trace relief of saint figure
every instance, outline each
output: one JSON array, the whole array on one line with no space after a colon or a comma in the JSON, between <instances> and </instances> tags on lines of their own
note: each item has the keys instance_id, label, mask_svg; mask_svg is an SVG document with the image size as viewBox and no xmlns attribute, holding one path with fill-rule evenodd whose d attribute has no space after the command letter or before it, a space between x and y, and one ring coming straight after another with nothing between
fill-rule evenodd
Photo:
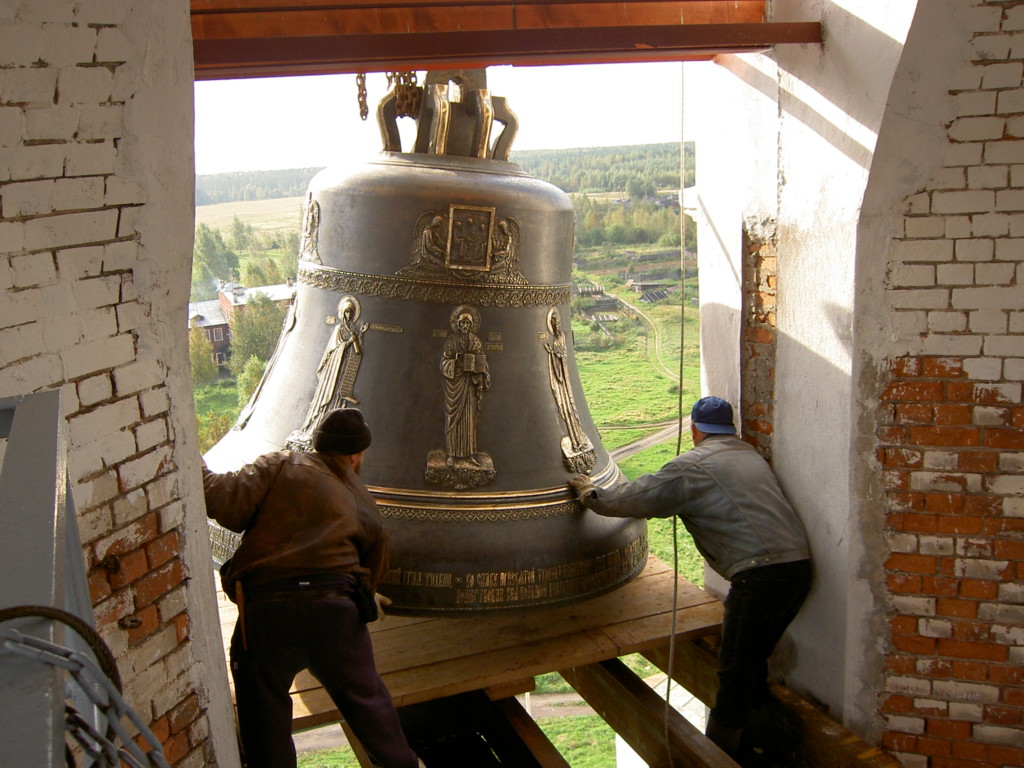
<instances>
[{"instance_id":1,"label":"relief of saint figure","mask_svg":"<svg viewBox=\"0 0 1024 768\"><path fill-rule=\"evenodd\" d=\"M369 326L365 323L359 326L360 304L354 296L346 295L339 301L337 321L317 370L317 384L302 426L292 433L287 440L287 448L294 450L309 450L313 433L323 416L330 410L357 405L359 401L354 396L354 384L361 362L363 350L362 337Z\"/></svg>"},{"instance_id":2,"label":"relief of saint figure","mask_svg":"<svg viewBox=\"0 0 1024 768\"><path fill-rule=\"evenodd\" d=\"M300 259L321 263L318 251L318 247L320 216L320 209L319 202L314 200L311 191L307 196L307 202L299 251Z\"/></svg>"},{"instance_id":3,"label":"relief of saint figure","mask_svg":"<svg viewBox=\"0 0 1024 768\"><path fill-rule=\"evenodd\" d=\"M444 379L446 444L447 464L451 467L455 461L472 463L477 452L477 426L483 394L490 388L490 376L480 340L474 332L479 330L479 316L475 308L464 306L456 309L451 322L453 333L445 341L442 355L441 368Z\"/></svg>"},{"instance_id":4,"label":"relief of saint figure","mask_svg":"<svg viewBox=\"0 0 1024 768\"><path fill-rule=\"evenodd\" d=\"M547 326L551 336L551 341L544 344L548 357L549 382L559 415L565 426L568 433L561 441L562 452L567 465L573 472L586 473L593 468L596 458L592 442L584 431L579 418L572 390L569 369L568 351L565 335L561 327L560 313L557 308L552 308L547 314Z\"/></svg>"},{"instance_id":5,"label":"relief of saint figure","mask_svg":"<svg viewBox=\"0 0 1024 768\"><path fill-rule=\"evenodd\" d=\"M443 380L445 439L445 449L431 451L428 457L426 475L427 481L458 489L477 487L493 481L495 474L491 457L477 448L477 435L483 396L492 383L482 343L477 335L480 324L479 312L474 307L462 305L453 310L450 319L451 334L445 340L440 363Z\"/></svg>"}]
</instances>

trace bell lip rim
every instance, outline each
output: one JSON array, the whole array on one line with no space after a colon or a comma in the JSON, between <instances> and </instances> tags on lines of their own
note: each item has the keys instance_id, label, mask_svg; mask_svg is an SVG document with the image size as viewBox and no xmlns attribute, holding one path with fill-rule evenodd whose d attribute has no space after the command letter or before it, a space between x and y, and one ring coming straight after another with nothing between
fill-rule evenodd
<instances>
[{"instance_id":1,"label":"bell lip rim","mask_svg":"<svg viewBox=\"0 0 1024 768\"><path fill-rule=\"evenodd\" d=\"M466 508L478 507L482 508L498 506L509 509L542 506L555 506L575 498L569 488L567 480L566 485L520 490L483 492L437 491L426 489L406 489L367 483L367 487L378 503L393 506L406 506L410 505L444 507L456 499ZM591 476L597 488L609 487L619 482L623 475L617 465L609 459L607 465Z\"/></svg>"}]
</instances>

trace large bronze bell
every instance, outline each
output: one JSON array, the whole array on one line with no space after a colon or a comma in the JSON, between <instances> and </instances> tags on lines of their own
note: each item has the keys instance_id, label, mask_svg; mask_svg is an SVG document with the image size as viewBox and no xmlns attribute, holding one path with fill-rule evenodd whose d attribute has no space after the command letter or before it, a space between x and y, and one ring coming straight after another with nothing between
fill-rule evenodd
<instances>
[{"instance_id":1,"label":"large bronze bell","mask_svg":"<svg viewBox=\"0 0 1024 768\"><path fill-rule=\"evenodd\" d=\"M645 522L604 518L580 507L565 484L574 473L589 473L600 488L613 484L620 474L600 442L578 380L569 324L574 221L572 202L557 188L530 176L507 158L517 122L502 98L489 95L483 70L428 74L425 87L397 86L377 108L385 151L353 172L324 169L309 184L296 294L267 374L235 426L206 456L211 468L226 470L277 448L307 450L318 419L331 407L360 407L374 435L362 474L381 507L391 539L391 568L381 589L398 613L461 614L550 605L592 597L627 582L644 567L647 550ZM418 104L415 151L402 154L396 116ZM492 139L495 122L504 129Z\"/></svg>"}]
</instances>

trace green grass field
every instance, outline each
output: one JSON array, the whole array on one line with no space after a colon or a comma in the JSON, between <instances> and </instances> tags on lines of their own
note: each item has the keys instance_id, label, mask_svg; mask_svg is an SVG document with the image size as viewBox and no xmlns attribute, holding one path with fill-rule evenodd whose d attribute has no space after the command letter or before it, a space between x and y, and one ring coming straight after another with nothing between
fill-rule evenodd
<instances>
[{"instance_id":1,"label":"green grass field","mask_svg":"<svg viewBox=\"0 0 1024 768\"><path fill-rule=\"evenodd\" d=\"M581 716L544 718L538 721L539 726L559 752L573 768L615 768L615 732L596 714ZM346 747L298 753L297 768L360 768L352 749Z\"/></svg>"},{"instance_id":2,"label":"green grass field","mask_svg":"<svg viewBox=\"0 0 1024 768\"><path fill-rule=\"evenodd\" d=\"M242 223L249 224L258 232L268 232L282 230L301 230L304 197L291 197L276 199L222 203L196 207L195 225L206 224L212 228L219 229L225 238L229 235L233 219L237 217Z\"/></svg>"}]
</instances>

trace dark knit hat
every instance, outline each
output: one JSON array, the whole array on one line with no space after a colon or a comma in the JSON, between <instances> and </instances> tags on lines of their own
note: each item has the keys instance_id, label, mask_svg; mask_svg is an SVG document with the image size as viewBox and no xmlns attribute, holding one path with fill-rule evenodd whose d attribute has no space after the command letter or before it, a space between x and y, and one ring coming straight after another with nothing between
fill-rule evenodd
<instances>
[{"instance_id":1,"label":"dark knit hat","mask_svg":"<svg viewBox=\"0 0 1024 768\"><path fill-rule=\"evenodd\" d=\"M329 411L321 421L313 436L313 448L320 452L332 452L351 455L359 453L368 448L371 442L371 434L360 410L353 408L343 408Z\"/></svg>"}]
</instances>

